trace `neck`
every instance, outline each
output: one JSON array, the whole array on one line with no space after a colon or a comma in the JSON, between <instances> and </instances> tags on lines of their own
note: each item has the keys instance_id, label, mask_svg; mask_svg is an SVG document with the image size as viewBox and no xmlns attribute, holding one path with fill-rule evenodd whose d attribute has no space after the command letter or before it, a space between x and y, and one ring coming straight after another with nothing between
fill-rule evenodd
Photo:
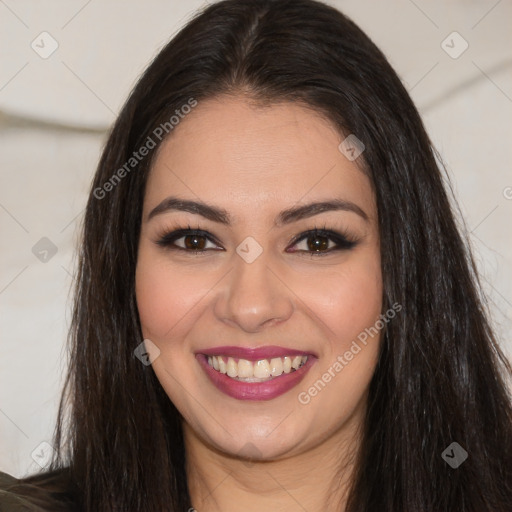
<instances>
[{"instance_id":1,"label":"neck","mask_svg":"<svg viewBox=\"0 0 512 512\"><path fill-rule=\"evenodd\" d=\"M200 512L253 512L264 510L279 510L283 512L295 512L307 510L345 510L346 497L353 474L355 458L360 444L356 418L353 417L351 422L315 446L296 454L265 461L247 461L217 450L203 442L186 423L184 424L185 444L187 455L187 476L190 495L194 508Z\"/></svg>"}]
</instances>

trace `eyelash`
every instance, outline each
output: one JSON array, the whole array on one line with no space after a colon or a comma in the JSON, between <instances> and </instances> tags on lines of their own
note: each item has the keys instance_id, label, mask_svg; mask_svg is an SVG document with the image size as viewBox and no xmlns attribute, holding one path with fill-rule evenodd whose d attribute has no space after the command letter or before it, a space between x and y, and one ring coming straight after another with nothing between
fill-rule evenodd
<instances>
[{"instance_id":1,"label":"eyelash","mask_svg":"<svg viewBox=\"0 0 512 512\"><path fill-rule=\"evenodd\" d=\"M324 225L322 228L316 228L303 232L295 237L290 242L291 245L295 245L311 237L325 237L335 242L338 246L322 251L299 250L294 252L309 254L313 257L329 255L336 251L345 250L349 250L356 246L358 242L345 234L333 230ZM160 246L172 250L178 250L198 255L208 252L213 249L191 250L174 245L176 241L187 236L196 236L203 237L217 245L221 244L209 233L199 228L192 229L189 224L187 228L179 228L169 231L162 232L155 243Z\"/></svg>"}]
</instances>

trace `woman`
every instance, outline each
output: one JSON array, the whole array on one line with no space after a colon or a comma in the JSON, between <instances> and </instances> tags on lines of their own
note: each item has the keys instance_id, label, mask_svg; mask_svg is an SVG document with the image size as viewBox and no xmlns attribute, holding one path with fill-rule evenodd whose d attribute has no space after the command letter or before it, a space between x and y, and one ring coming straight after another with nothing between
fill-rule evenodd
<instances>
[{"instance_id":1,"label":"woman","mask_svg":"<svg viewBox=\"0 0 512 512\"><path fill-rule=\"evenodd\" d=\"M86 211L71 338L71 364L56 431L57 453L47 473L5 483L4 499L52 510L223 511L260 509L415 512L503 512L512 510L512 408L507 386L512 370L497 344L481 302L474 263L458 231L430 141L409 96L381 52L353 23L336 10L311 0L227 0L212 5L190 22L158 55L137 84L112 129L96 173Z\"/></svg>"}]
</instances>

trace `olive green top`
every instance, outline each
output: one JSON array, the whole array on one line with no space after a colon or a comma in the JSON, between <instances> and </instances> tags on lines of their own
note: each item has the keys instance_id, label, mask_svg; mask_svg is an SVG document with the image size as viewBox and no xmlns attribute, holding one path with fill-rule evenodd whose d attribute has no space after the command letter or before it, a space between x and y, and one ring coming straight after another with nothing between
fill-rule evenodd
<instances>
[{"instance_id":1,"label":"olive green top","mask_svg":"<svg viewBox=\"0 0 512 512\"><path fill-rule=\"evenodd\" d=\"M0 512L17 512L42 510L33 504L26 498L17 494L13 489L18 484L18 480L10 475L0 472Z\"/></svg>"},{"instance_id":2,"label":"olive green top","mask_svg":"<svg viewBox=\"0 0 512 512\"><path fill-rule=\"evenodd\" d=\"M0 512L38 512L73 511L74 507L70 505L69 497L66 492L56 490L52 484L48 487L44 484L51 481L50 479L59 479L61 471L41 475L35 477L35 482L27 482L22 479L18 479L4 472L0 472Z\"/></svg>"}]
</instances>

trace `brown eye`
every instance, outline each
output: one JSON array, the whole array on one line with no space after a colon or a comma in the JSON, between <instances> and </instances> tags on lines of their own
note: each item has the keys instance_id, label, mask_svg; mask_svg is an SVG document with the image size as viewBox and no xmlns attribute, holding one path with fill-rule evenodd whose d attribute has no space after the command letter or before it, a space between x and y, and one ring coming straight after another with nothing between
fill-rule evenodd
<instances>
[{"instance_id":1,"label":"brown eye","mask_svg":"<svg viewBox=\"0 0 512 512\"><path fill-rule=\"evenodd\" d=\"M209 250L221 250L216 242L208 233L201 230L185 229L181 229L163 235L156 243L161 246L170 249L176 249L192 253L196 252L198 253L205 252Z\"/></svg>"},{"instance_id":2,"label":"brown eye","mask_svg":"<svg viewBox=\"0 0 512 512\"><path fill-rule=\"evenodd\" d=\"M184 245L186 249L195 250L204 250L207 242L206 237L199 235L187 235L182 237L184 241Z\"/></svg>"},{"instance_id":3,"label":"brown eye","mask_svg":"<svg viewBox=\"0 0 512 512\"><path fill-rule=\"evenodd\" d=\"M348 250L354 247L358 242L353 241L340 233L328 230L316 229L300 234L291 245L295 248L292 252L308 253L313 256L321 256L329 254L335 251L344 250Z\"/></svg>"},{"instance_id":4,"label":"brown eye","mask_svg":"<svg viewBox=\"0 0 512 512\"><path fill-rule=\"evenodd\" d=\"M326 251L329 247L329 238L325 236L321 235L312 235L307 238L307 244L308 248L312 251Z\"/></svg>"}]
</instances>

